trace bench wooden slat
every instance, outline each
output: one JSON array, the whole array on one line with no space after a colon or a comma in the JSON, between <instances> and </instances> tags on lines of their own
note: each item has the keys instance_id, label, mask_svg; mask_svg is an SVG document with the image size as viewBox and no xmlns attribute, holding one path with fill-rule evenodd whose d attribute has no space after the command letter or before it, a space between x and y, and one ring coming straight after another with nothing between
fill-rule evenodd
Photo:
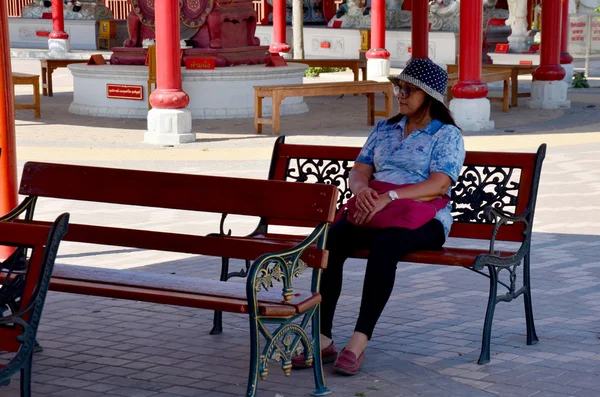
<instances>
[{"instance_id":1,"label":"bench wooden slat","mask_svg":"<svg viewBox=\"0 0 600 397\"><path fill-rule=\"evenodd\" d=\"M51 289L56 291L152 302L207 309L215 309L230 312L248 314L248 305L245 283L224 283L219 281L177 276L168 274L159 274L68 265L56 265L51 282ZM295 290L290 304L284 302L280 289L275 288L268 291L262 291L259 295L259 309L261 314L267 316L281 316L290 317L303 312L319 303L321 299L319 294L314 294L309 291Z\"/></svg>"},{"instance_id":2,"label":"bench wooden slat","mask_svg":"<svg viewBox=\"0 0 600 397\"><path fill-rule=\"evenodd\" d=\"M481 254L488 254L490 250L452 247L444 247L438 250L421 250L417 252L409 254L402 258L402 262L421 263L426 264L445 265L471 267L476 257ZM246 237L236 237L239 239L249 238L254 239L263 239L266 241L275 241L286 242L290 244L296 244L302 240L302 236L296 236L273 233L261 233ZM368 250L359 250L354 253L353 257L366 259L368 256ZM510 256L516 252L504 250L496 253L501 256Z\"/></svg>"},{"instance_id":3,"label":"bench wooden slat","mask_svg":"<svg viewBox=\"0 0 600 397\"><path fill-rule=\"evenodd\" d=\"M108 203L198 211L308 220L316 222L331 222L334 203L330 201L333 186L315 185L310 189L293 183L199 175L195 175L57 164L29 162L24 167L19 193L23 195ZM289 197L294 197L293 206L288 201Z\"/></svg>"},{"instance_id":4,"label":"bench wooden slat","mask_svg":"<svg viewBox=\"0 0 600 397\"><path fill-rule=\"evenodd\" d=\"M193 254L249 260L253 260L263 254L276 252L291 248L301 240L294 244L280 241L253 240L247 239L243 240L227 236L202 236L141 230L77 224L70 224L69 229L63 240L68 241L104 245ZM327 252L310 246L302 257L309 267L318 268L325 268L327 261ZM36 225L49 225L49 222L37 221L25 221L17 220L14 222L25 222Z\"/></svg>"}]
</instances>

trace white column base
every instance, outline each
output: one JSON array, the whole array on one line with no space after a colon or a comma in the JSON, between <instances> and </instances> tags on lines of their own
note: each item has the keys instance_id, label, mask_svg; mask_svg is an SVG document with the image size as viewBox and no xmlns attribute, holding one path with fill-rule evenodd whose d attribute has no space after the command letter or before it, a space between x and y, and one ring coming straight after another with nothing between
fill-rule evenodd
<instances>
[{"instance_id":1,"label":"white column base","mask_svg":"<svg viewBox=\"0 0 600 397\"><path fill-rule=\"evenodd\" d=\"M184 143L190 143L196 141L196 134L191 132L192 128L192 116L190 111L186 109L157 109L153 108L148 113L148 130L144 135L144 142L153 144L172 145Z\"/></svg>"},{"instance_id":2,"label":"white column base","mask_svg":"<svg viewBox=\"0 0 600 397\"><path fill-rule=\"evenodd\" d=\"M61 53L70 52L70 43L69 39L48 39L48 44L49 50L50 52L54 52Z\"/></svg>"},{"instance_id":3,"label":"white column base","mask_svg":"<svg viewBox=\"0 0 600 397\"><path fill-rule=\"evenodd\" d=\"M569 63L571 64L561 64L561 65L564 69L566 73L565 78L562 80L567 83L568 87L571 87L572 85L573 76L574 72L574 68L573 63Z\"/></svg>"},{"instance_id":4,"label":"white column base","mask_svg":"<svg viewBox=\"0 0 600 397\"><path fill-rule=\"evenodd\" d=\"M539 80L532 82L531 99L528 105L530 108L539 109L549 109L570 108L571 104L567 99L568 86L566 82L562 81L543 81Z\"/></svg>"},{"instance_id":5,"label":"white column base","mask_svg":"<svg viewBox=\"0 0 600 397\"><path fill-rule=\"evenodd\" d=\"M465 131L479 131L493 129L494 127L494 121L490 121L491 107L490 101L486 98L470 99L455 98L450 101L450 110L458 126Z\"/></svg>"},{"instance_id":6,"label":"white column base","mask_svg":"<svg viewBox=\"0 0 600 397\"><path fill-rule=\"evenodd\" d=\"M367 59L367 80L379 80L386 79L390 75L390 71L391 63L389 59L381 59Z\"/></svg>"}]
</instances>

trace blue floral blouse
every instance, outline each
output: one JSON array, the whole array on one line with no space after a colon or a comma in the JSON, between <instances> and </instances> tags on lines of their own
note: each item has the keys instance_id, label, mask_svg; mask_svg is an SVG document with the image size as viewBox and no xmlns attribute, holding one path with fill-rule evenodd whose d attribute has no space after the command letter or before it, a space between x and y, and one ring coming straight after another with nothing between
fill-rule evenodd
<instances>
[{"instance_id":1,"label":"blue floral blouse","mask_svg":"<svg viewBox=\"0 0 600 397\"><path fill-rule=\"evenodd\" d=\"M356 161L374 167L374 179L385 182L396 184L413 184L427 180L432 172L440 172L449 176L455 184L460 173L465 157L464 143L460 130L452 125L444 124L438 120L434 120L423 129L412 132L408 137L404 139L404 129L408 118L404 117L398 122L393 119L380 120L369 136ZM438 211L435 218L442 223L447 238L453 221L451 213L451 206L449 202L446 207ZM451 186L447 192L450 195Z\"/></svg>"}]
</instances>

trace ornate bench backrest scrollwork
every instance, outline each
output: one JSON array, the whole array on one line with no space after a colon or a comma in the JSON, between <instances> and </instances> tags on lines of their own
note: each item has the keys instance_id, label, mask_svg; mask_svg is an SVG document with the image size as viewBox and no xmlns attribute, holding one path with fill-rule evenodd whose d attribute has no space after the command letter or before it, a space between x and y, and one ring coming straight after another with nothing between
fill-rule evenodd
<instances>
[{"instance_id":1,"label":"ornate bench backrest scrollwork","mask_svg":"<svg viewBox=\"0 0 600 397\"><path fill-rule=\"evenodd\" d=\"M545 144L534 153L467 152L465 163L458 180L452 191L452 212L455 220L450 236L468 238L489 239L493 230L493 220L486 216L485 209L490 206L510 216L527 215L530 221L528 225L518 224L508 224L499 231L495 239L520 242L524 240L524 235L530 231L541 170L541 165L545 155ZM360 147L320 146L285 144L285 137L281 136L276 142L269 173L269 179L330 184L339 188L338 208L352 196L348 183L349 173L360 151ZM282 223L263 220L268 224L282 225Z\"/></svg>"}]
</instances>

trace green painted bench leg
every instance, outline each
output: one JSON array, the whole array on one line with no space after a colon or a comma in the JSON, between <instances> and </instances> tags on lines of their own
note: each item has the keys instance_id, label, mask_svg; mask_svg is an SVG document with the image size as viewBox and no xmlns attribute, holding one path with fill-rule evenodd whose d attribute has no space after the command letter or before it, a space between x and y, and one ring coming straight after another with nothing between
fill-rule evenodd
<instances>
[{"instance_id":1,"label":"green painted bench leg","mask_svg":"<svg viewBox=\"0 0 600 397\"><path fill-rule=\"evenodd\" d=\"M250 323L250 346L251 350L250 359L250 366L246 397L254 397L256 394L259 375L259 363L260 341L260 337L258 325L258 320L254 314L250 313L249 317Z\"/></svg>"},{"instance_id":2,"label":"green painted bench leg","mask_svg":"<svg viewBox=\"0 0 600 397\"><path fill-rule=\"evenodd\" d=\"M490 360L490 354L491 332L496 303L497 303L497 296L498 276L497 269L493 266L487 264L490 278L490 288L488 302L483 331L482 346L480 356L478 362L480 365L488 363Z\"/></svg>"},{"instance_id":3,"label":"green painted bench leg","mask_svg":"<svg viewBox=\"0 0 600 397\"><path fill-rule=\"evenodd\" d=\"M326 386L325 382L322 363L320 337L320 303L314 312L312 319L313 345L314 343L314 364L313 366L316 390L310 394L314 396L325 396L333 393Z\"/></svg>"},{"instance_id":4,"label":"green painted bench leg","mask_svg":"<svg viewBox=\"0 0 600 397\"><path fill-rule=\"evenodd\" d=\"M31 355L21 369L21 376L20 380L21 392L21 397L31 397L31 383L32 361L32 355Z\"/></svg>"},{"instance_id":5,"label":"green painted bench leg","mask_svg":"<svg viewBox=\"0 0 600 397\"><path fill-rule=\"evenodd\" d=\"M527 253L524 258L523 278L523 282L525 287L524 296L525 313L526 317L527 337L527 344L531 345L535 344L539 342L535 329L533 313L532 306L531 289L530 270L530 255L531 254Z\"/></svg>"}]
</instances>

